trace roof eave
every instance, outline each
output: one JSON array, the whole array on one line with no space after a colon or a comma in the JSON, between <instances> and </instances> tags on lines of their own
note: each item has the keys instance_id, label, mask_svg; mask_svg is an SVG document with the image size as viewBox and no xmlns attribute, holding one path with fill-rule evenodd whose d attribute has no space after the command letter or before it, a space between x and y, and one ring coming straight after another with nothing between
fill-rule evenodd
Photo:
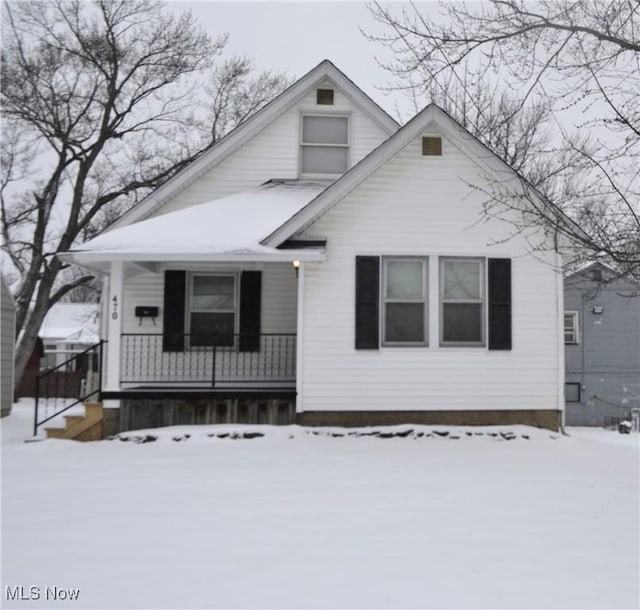
<instances>
[{"instance_id":1,"label":"roof eave","mask_svg":"<svg viewBox=\"0 0 640 610\"><path fill-rule=\"evenodd\" d=\"M232 263L255 262L326 262L326 249L295 249L275 250L271 252L229 252L225 253L189 252L162 252L74 251L58 254L63 262L70 263L92 269L97 269L96 265L100 263L123 262L141 263L200 262L215 262Z\"/></svg>"}]
</instances>

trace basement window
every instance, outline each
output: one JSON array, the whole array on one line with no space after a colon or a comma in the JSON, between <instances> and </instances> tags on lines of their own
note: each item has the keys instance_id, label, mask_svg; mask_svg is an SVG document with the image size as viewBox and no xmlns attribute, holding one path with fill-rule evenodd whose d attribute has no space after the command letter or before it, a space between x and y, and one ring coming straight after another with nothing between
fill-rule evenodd
<instances>
[{"instance_id":1,"label":"basement window","mask_svg":"<svg viewBox=\"0 0 640 610\"><path fill-rule=\"evenodd\" d=\"M424 136L422 139L422 156L442 156L442 140L440 136Z\"/></svg>"},{"instance_id":2,"label":"basement window","mask_svg":"<svg viewBox=\"0 0 640 610\"><path fill-rule=\"evenodd\" d=\"M580 383L570 382L565 383L565 402L570 403L577 403L581 402L581 387Z\"/></svg>"}]
</instances>

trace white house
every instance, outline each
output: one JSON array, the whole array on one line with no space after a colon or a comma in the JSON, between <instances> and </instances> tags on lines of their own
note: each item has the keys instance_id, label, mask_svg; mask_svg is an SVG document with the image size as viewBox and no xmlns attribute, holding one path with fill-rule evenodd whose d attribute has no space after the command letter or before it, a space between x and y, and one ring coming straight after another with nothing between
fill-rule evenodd
<instances>
[{"instance_id":1,"label":"white house","mask_svg":"<svg viewBox=\"0 0 640 610\"><path fill-rule=\"evenodd\" d=\"M55 304L47 313L40 328L38 335L43 341L45 368L53 368L62 364L75 354L79 354L99 341L99 305L95 303L64 303Z\"/></svg>"},{"instance_id":2,"label":"white house","mask_svg":"<svg viewBox=\"0 0 640 610\"><path fill-rule=\"evenodd\" d=\"M15 305L13 298L3 275L0 274L0 333L1 338L0 347L1 364L0 369L0 416L3 417L10 414L14 397L15 317Z\"/></svg>"},{"instance_id":3,"label":"white house","mask_svg":"<svg viewBox=\"0 0 640 610\"><path fill-rule=\"evenodd\" d=\"M551 240L535 229L514 233L508 211L501 220L483 215L483 194L473 187L493 178L520 188L521 178L437 106L429 105L402 128L329 61L324 61L123 217L108 231L63 256L65 260L105 275L108 287L104 293L106 358L101 395L105 410L105 431L175 424L231 421L347 425L372 425L404 422L466 424L522 423L557 429L561 423L564 403L563 348L563 288L559 257Z\"/></svg>"}]
</instances>

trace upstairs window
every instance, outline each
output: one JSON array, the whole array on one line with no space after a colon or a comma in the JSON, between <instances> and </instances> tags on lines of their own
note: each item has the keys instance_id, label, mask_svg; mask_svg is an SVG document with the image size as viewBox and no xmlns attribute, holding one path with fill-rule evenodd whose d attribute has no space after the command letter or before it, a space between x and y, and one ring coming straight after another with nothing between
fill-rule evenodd
<instances>
[{"instance_id":1,"label":"upstairs window","mask_svg":"<svg viewBox=\"0 0 640 610\"><path fill-rule=\"evenodd\" d=\"M578 344L578 311L566 311L564 314L564 340L565 344Z\"/></svg>"},{"instance_id":2,"label":"upstairs window","mask_svg":"<svg viewBox=\"0 0 640 610\"><path fill-rule=\"evenodd\" d=\"M349 121L347 116L336 116L304 115L302 119L301 148L301 174L314 176L339 175L343 174L348 168L349 146Z\"/></svg>"}]
</instances>

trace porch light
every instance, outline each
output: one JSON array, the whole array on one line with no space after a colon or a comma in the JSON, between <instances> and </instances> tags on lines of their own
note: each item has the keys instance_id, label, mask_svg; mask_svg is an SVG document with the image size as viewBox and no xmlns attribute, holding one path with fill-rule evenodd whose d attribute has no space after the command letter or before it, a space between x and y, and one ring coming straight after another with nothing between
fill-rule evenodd
<instances>
[{"instance_id":1,"label":"porch light","mask_svg":"<svg viewBox=\"0 0 640 610\"><path fill-rule=\"evenodd\" d=\"M298 277L300 265L300 261L298 260L294 260L292 263L293 266L295 270L296 276L297 279Z\"/></svg>"}]
</instances>

